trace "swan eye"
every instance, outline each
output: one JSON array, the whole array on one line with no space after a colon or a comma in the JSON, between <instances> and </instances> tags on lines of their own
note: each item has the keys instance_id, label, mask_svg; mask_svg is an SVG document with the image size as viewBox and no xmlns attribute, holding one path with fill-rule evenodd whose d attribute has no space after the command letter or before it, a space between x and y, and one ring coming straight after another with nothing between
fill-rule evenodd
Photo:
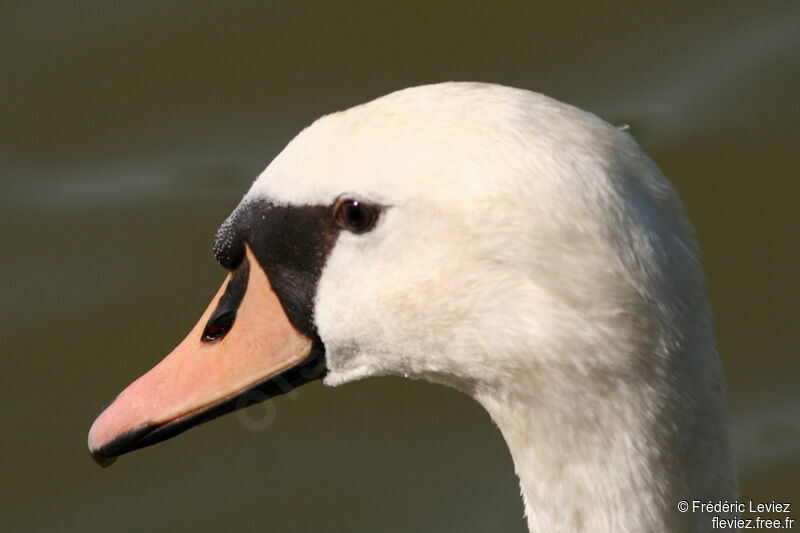
<instances>
[{"instance_id":1,"label":"swan eye","mask_svg":"<svg viewBox=\"0 0 800 533\"><path fill-rule=\"evenodd\" d=\"M202 342L209 342L222 339L231 327L234 321L235 313L228 311L211 317L204 330L202 337Z\"/></svg>"},{"instance_id":2,"label":"swan eye","mask_svg":"<svg viewBox=\"0 0 800 533\"><path fill-rule=\"evenodd\" d=\"M353 199L342 199L337 202L335 206L334 213L335 218L338 225L354 233L363 233L372 229L378 217L379 210L375 207Z\"/></svg>"}]
</instances>

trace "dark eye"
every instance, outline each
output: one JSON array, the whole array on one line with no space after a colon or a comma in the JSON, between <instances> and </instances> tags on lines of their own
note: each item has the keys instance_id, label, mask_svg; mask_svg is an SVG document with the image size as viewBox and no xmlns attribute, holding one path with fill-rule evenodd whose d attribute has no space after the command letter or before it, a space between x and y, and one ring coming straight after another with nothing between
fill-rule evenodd
<instances>
[{"instance_id":1,"label":"dark eye","mask_svg":"<svg viewBox=\"0 0 800 533\"><path fill-rule=\"evenodd\" d=\"M235 317L235 312L227 311L212 316L209 320L204 330L202 337L202 342L209 342L223 338L231 327Z\"/></svg>"},{"instance_id":2,"label":"dark eye","mask_svg":"<svg viewBox=\"0 0 800 533\"><path fill-rule=\"evenodd\" d=\"M354 233L363 233L372 229L378 217L379 210L375 207L353 199L342 199L337 202L334 211L336 221L342 227Z\"/></svg>"}]
</instances>

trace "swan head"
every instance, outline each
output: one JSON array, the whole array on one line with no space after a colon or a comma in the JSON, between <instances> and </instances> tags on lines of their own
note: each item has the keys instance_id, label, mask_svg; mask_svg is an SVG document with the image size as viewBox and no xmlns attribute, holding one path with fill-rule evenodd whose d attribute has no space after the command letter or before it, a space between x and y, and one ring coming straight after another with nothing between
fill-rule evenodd
<instances>
[{"instance_id":1,"label":"swan head","mask_svg":"<svg viewBox=\"0 0 800 533\"><path fill-rule=\"evenodd\" d=\"M467 391L493 387L531 389L548 368L641 375L643 366L655 369L658 343L679 342L677 335L706 335L702 274L695 257L695 243L674 189L626 133L585 112L531 92L492 85L452 83L407 89L352 109L323 117L297 136L255 182L220 234L253 205L320 206L321 217L334 217L337 202L354 200L372 209L376 219L367 231L340 230L321 264L309 315L325 348L326 384L335 385L368 376L395 374L442 382Z\"/></svg>"},{"instance_id":2,"label":"swan head","mask_svg":"<svg viewBox=\"0 0 800 533\"><path fill-rule=\"evenodd\" d=\"M535 93L488 84L448 83L406 89L318 120L293 139L258 178L216 235L215 256L231 274L196 327L174 353L128 388L97 418L89 436L89 448L100 462L171 436L190 426L244 405L242 395L255 389L272 396L313 378L334 386L369 376L394 374L448 384L477 397L502 426L502 413L493 408L502 396L518 396L543 405L567 397L574 399L568 409L579 410L628 390L652 390L653 410L679 408L677 381L686 379L701 389L720 386L711 325L692 233L675 191L628 134L590 114ZM699 346L700 357L687 357L685 346Z\"/></svg>"}]
</instances>

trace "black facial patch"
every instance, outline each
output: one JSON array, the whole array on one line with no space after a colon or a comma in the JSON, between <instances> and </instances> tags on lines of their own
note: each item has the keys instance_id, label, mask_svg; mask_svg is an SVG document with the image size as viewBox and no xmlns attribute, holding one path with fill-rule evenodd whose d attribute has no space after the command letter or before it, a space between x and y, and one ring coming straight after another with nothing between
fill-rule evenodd
<instances>
[{"instance_id":1,"label":"black facial patch","mask_svg":"<svg viewBox=\"0 0 800 533\"><path fill-rule=\"evenodd\" d=\"M249 245L268 278L291 323L302 333L314 341L319 342L313 316L313 303L322 269L341 229L332 215L332 207L326 205L296 206L276 205L264 200L257 200L240 205L218 230L214 246L215 256L222 266L232 270L243 260L245 244Z\"/></svg>"}]
</instances>

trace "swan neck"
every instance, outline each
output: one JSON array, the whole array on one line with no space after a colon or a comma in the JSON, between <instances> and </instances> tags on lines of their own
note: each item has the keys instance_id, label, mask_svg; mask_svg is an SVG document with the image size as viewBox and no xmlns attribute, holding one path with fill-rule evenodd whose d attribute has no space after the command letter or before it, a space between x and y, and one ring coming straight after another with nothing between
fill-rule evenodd
<instances>
[{"instance_id":1,"label":"swan neck","mask_svg":"<svg viewBox=\"0 0 800 533\"><path fill-rule=\"evenodd\" d=\"M520 482L526 517L530 532L610 532L615 531L680 532L709 531L712 517L698 513L681 513L676 511L679 500L735 500L738 494L724 403L711 397L706 405L665 409L651 391L620 387L613 397L598 398L581 391L561 391L558 398L511 393L477 393L476 397L498 425L509 447ZM678 411L698 422L681 426L673 419Z\"/></svg>"}]
</instances>

